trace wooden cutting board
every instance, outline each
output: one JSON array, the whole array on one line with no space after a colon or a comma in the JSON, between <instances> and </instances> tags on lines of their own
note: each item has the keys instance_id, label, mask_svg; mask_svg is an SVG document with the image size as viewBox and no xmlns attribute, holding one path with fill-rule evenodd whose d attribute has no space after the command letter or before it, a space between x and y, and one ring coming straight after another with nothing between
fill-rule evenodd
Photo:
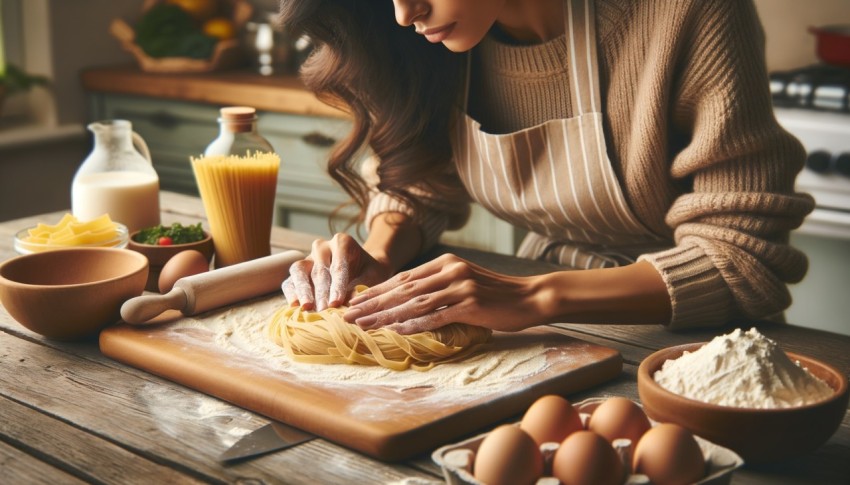
<instances>
[{"instance_id":1,"label":"wooden cutting board","mask_svg":"<svg viewBox=\"0 0 850 485\"><path fill-rule=\"evenodd\" d=\"M397 373L365 382L329 382L298 371L299 364L289 364L291 368L272 368L264 356L245 351L235 352L219 341L222 323L232 317L226 311L250 312L252 305L269 306L269 301L260 299L242 304L240 308L212 312L194 318L193 325L187 327L182 316L165 318L165 323L142 327L119 325L105 329L100 336L100 350L107 356L279 421L287 423L382 460L396 461L429 451L504 419L520 414L540 396L551 393L565 395L589 388L617 376L622 371L622 358L618 351L579 340L563 334L556 327L541 327L517 333L496 333L483 350L482 360L498 353L533 355L538 365L532 370L512 370L504 375L505 385L466 393L445 389L439 384L405 388L395 385ZM489 364L461 362L438 371L461 379L483 371ZM216 324L217 332L204 328L205 317ZM312 372L326 372L327 366L311 365ZM353 373L364 371L362 367L350 366Z\"/></svg>"}]
</instances>

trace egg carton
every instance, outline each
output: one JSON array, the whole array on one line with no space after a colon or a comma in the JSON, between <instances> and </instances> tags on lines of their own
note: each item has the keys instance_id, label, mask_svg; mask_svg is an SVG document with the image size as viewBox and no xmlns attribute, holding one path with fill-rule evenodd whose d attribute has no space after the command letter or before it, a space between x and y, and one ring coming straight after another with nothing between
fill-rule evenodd
<instances>
[{"instance_id":1,"label":"egg carton","mask_svg":"<svg viewBox=\"0 0 850 485\"><path fill-rule=\"evenodd\" d=\"M458 443L443 446L432 453L432 460L441 467L447 485L487 485L475 479L472 473L472 467L477 450L488 433L484 433ZM730 484L733 472L744 464L743 459L733 451L697 436L695 438L706 462L706 477L695 483L699 485L725 485ZM585 424L590 415L606 398L590 398L574 404ZM551 470L551 462L558 445L554 443L544 443L541 447L547 470ZM621 458L631 457L632 446L629 440L616 440L614 446ZM639 474L629 474L623 485L646 485L651 484L647 476ZM558 479L550 476L544 476L537 480L536 485L559 485ZM650 420L654 427L658 422Z\"/></svg>"}]
</instances>

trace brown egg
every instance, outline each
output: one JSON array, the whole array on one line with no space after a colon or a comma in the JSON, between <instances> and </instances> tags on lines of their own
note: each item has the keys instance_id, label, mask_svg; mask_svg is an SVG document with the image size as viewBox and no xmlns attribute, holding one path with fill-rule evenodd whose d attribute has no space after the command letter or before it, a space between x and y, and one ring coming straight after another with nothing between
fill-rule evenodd
<instances>
[{"instance_id":1,"label":"brown egg","mask_svg":"<svg viewBox=\"0 0 850 485\"><path fill-rule=\"evenodd\" d=\"M617 439L630 439L633 446L638 442L640 438L651 426L647 417L641 408L635 403L629 399L621 397L613 397L606 400L594 410L588 423L588 429L601 435L611 442Z\"/></svg>"},{"instance_id":2,"label":"brown egg","mask_svg":"<svg viewBox=\"0 0 850 485\"><path fill-rule=\"evenodd\" d=\"M578 412L567 399L556 395L546 395L535 401L527 410L520 423L520 427L532 437L538 445L548 442L560 443L570 434L583 428L581 419Z\"/></svg>"},{"instance_id":3,"label":"brown egg","mask_svg":"<svg viewBox=\"0 0 850 485\"><path fill-rule=\"evenodd\" d=\"M481 482L490 485L513 485L534 484L543 473L544 460L537 445L529 435L518 427L513 425L503 425L496 428L487 435L481 443L477 451L474 462L473 471L474 477Z\"/></svg>"},{"instance_id":4,"label":"brown egg","mask_svg":"<svg viewBox=\"0 0 850 485\"><path fill-rule=\"evenodd\" d=\"M159 276L158 287L161 293L168 293L173 287L175 282L181 278L205 272L209 270L209 263L201 252L194 250L186 250L178 253L171 257L163 266Z\"/></svg>"},{"instance_id":5,"label":"brown egg","mask_svg":"<svg viewBox=\"0 0 850 485\"><path fill-rule=\"evenodd\" d=\"M692 433L679 425L668 423L662 423L647 431L638 443L634 451L632 464L635 472L647 475L653 485L667 485L688 484L696 482L704 477L706 469L705 460L701 450Z\"/></svg>"},{"instance_id":6,"label":"brown egg","mask_svg":"<svg viewBox=\"0 0 850 485\"><path fill-rule=\"evenodd\" d=\"M625 477L625 468L617 453L609 442L603 437L591 431L577 431L566 438L554 455L552 466L553 475L560 480L563 485L617 485L622 484Z\"/></svg>"}]
</instances>

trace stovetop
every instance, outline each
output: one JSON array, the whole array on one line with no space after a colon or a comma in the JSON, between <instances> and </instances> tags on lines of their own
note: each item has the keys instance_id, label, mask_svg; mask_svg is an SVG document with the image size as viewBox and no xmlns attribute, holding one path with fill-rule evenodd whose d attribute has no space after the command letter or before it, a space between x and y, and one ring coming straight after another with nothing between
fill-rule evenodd
<instances>
[{"instance_id":1,"label":"stovetop","mask_svg":"<svg viewBox=\"0 0 850 485\"><path fill-rule=\"evenodd\" d=\"M776 106L789 107L799 107L850 113L850 68L819 64L791 70L774 72L770 74L770 87L773 101Z\"/></svg>"},{"instance_id":2,"label":"stovetop","mask_svg":"<svg viewBox=\"0 0 850 485\"><path fill-rule=\"evenodd\" d=\"M840 217L842 221L850 221L850 113L834 112L802 108L791 108L775 106L774 111L777 119L782 126L801 141L808 154L805 169L799 174L796 184L797 189L811 194L815 199L818 210L832 212L831 216Z\"/></svg>"}]
</instances>

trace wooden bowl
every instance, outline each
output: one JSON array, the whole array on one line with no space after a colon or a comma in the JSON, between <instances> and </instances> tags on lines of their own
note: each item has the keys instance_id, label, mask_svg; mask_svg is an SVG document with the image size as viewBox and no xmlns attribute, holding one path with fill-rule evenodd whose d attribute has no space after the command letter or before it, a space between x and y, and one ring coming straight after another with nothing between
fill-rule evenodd
<instances>
[{"instance_id":1,"label":"wooden bowl","mask_svg":"<svg viewBox=\"0 0 850 485\"><path fill-rule=\"evenodd\" d=\"M68 248L24 255L0 263L0 301L11 316L25 327L46 337L57 340L77 340L90 336L120 319L120 307L126 300L142 294L148 271L148 260L141 255L124 249L106 248Z\"/></svg>"},{"instance_id":2,"label":"wooden bowl","mask_svg":"<svg viewBox=\"0 0 850 485\"><path fill-rule=\"evenodd\" d=\"M657 421L675 423L687 428L699 436L736 452L748 463L768 463L796 457L812 451L827 441L838 428L847 409L849 394L847 377L834 368L820 361L794 353L785 352L792 361L798 361L814 375L827 383L835 392L830 398L814 404L790 408L762 409L722 406L703 402L684 397L667 390L654 381L653 376L667 360L679 358L685 351L694 352L706 343L697 343L677 346L659 350L643 360L638 369L638 393L647 415Z\"/></svg>"},{"instance_id":3,"label":"wooden bowl","mask_svg":"<svg viewBox=\"0 0 850 485\"><path fill-rule=\"evenodd\" d=\"M114 19L109 28L110 32L121 44L124 49L133 55L142 70L148 72L173 73L192 73L217 71L235 67L243 63L243 52L238 38L223 40L218 41L209 59L197 59L185 57L171 57L153 58L146 54L144 50L135 43L135 30L131 24L121 19ZM252 16L253 12L253 6L248 0L226 0L223 4L228 7L229 12L228 16L233 23L237 31L241 30ZM145 0L142 6L142 12L146 11L164 0Z\"/></svg>"},{"instance_id":4,"label":"wooden bowl","mask_svg":"<svg viewBox=\"0 0 850 485\"><path fill-rule=\"evenodd\" d=\"M162 268L169 259L178 253L186 250L193 249L202 253L209 263L214 255L214 248L213 241L209 233L204 231L205 238L196 242L166 246L153 245L136 242L134 238L139 232L138 230L130 235L127 248L142 254L147 257L150 265L150 269L147 281L145 287L146 291L159 292L158 285L159 276Z\"/></svg>"}]
</instances>

